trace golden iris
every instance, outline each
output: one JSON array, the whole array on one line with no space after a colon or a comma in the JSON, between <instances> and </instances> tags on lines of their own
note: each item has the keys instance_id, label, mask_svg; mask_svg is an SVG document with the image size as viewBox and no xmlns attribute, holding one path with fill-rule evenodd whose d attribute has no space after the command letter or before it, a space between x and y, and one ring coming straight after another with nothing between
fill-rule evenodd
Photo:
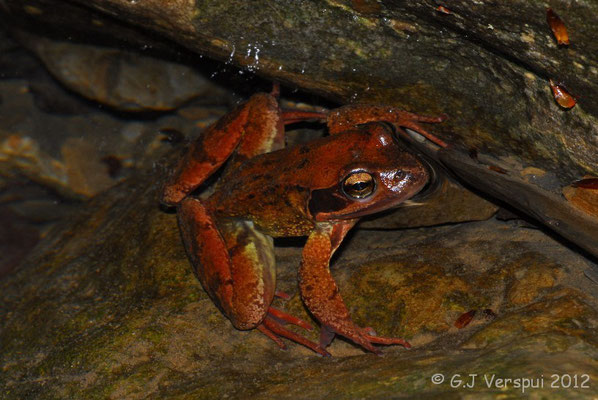
<instances>
[{"instance_id":1,"label":"golden iris","mask_svg":"<svg viewBox=\"0 0 598 400\"><path fill-rule=\"evenodd\" d=\"M369 196L374 192L375 186L375 181L372 175L366 172L361 171L352 173L345 178L343 182L343 190L347 196L354 198L359 199L365 198Z\"/></svg>"}]
</instances>

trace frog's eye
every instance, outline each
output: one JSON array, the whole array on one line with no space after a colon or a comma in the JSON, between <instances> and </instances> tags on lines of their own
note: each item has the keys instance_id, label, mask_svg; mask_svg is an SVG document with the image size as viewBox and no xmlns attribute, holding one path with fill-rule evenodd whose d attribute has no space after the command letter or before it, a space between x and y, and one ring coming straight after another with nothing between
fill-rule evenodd
<instances>
[{"instance_id":1,"label":"frog's eye","mask_svg":"<svg viewBox=\"0 0 598 400\"><path fill-rule=\"evenodd\" d=\"M342 184L343 190L346 195L352 198L360 199L365 198L369 196L374 192L375 186L375 182L374 177L370 174L366 172L361 171L359 172L354 172L347 176L344 180Z\"/></svg>"}]
</instances>

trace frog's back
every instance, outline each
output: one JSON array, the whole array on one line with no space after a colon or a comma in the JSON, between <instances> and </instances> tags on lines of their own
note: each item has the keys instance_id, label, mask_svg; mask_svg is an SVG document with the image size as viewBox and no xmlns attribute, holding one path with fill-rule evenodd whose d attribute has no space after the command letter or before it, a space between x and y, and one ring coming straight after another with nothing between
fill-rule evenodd
<instances>
[{"instance_id":1,"label":"frog's back","mask_svg":"<svg viewBox=\"0 0 598 400\"><path fill-rule=\"evenodd\" d=\"M310 202L314 190L328 189L338 187L339 183L356 164L365 165L371 163L372 157L365 154L365 148L374 153L386 151L373 137L368 129L356 129L318 139L306 144L259 155L236 165L234 169L227 169L220 180L215 192L208 200L208 207L220 218L233 218L251 220L264 232L272 236L296 236L309 235L315 224L315 218L310 212Z\"/></svg>"},{"instance_id":2,"label":"frog's back","mask_svg":"<svg viewBox=\"0 0 598 400\"><path fill-rule=\"evenodd\" d=\"M311 192L309 187L296 178L307 163L307 157L296 158L297 149L288 148L261 155L248 160L240 165L234 170L225 171L213 195L208 199L207 204L211 208L218 218L230 218L250 220L264 233L274 237L289 236L301 236L308 235L313 228L314 224L307 208Z\"/></svg>"}]
</instances>

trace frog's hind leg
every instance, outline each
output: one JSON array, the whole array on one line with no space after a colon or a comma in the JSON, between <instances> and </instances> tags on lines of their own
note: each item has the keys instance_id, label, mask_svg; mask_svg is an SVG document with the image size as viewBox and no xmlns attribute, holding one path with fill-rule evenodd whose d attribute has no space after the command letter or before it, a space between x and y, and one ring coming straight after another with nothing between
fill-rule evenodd
<instances>
[{"instance_id":1,"label":"frog's hind leg","mask_svg":"<svg viewBox=\"0 0 598 400\"><path fill-rule=\"evenodd\" d=\"M228 170L233 169L241 162L256 155L284 147L284 126L281 117L277 99L268 93L258 93L210 126L191 144L163 188L162 199L163 204L174 206L198 187L231 157Z\"/></svg>"},{"instance_id":2,"label":"frog's hind leg","mask_svg":"<svg viewBox=\"0 0 598 400\"><path fill-rule=\"evenodd\" d=\"M313 329L308 323L283 311L277 309L271 306L272 301L275 294L275 265L273 243L272 238L263 234L253 227L253 223L246 221L223 221L219 226L230 256L234 284L233 293L240 296L234 307L238 310L246 307L249 313L253 308L251 301L255 302L255 296L265 301L259 303L259 309L262 314L262 319L257 328L276 342L280 346L280 338L286 338L304 346L322 355L330 355L315 343L296 333L287 329L284 325L288 323L301 327L307 330ZM268 305L266 311L261 307ZM279 337L275 341L273 336Z\"/></svg>"},{"instance_id":3,"label":"frog's hind leg","mask_svg":"<svg viewBox=\"0 0 598 400\"><path fill-rule=\"evenodd\" d=\"M244 330L254 328L259 325L265 316L274 296L275 279L273 255L269 251L256 252L260 249L271 250L272 238L252 236L253 231L244 228L242 224L217 224L211 214L197 198L187 197L179 204L177 215L184 244L194 270L203 287L215 303L230 320L236 328Z\"/></svg>"},{"instance_id":4,"label":"frog's hind leg","mask_svg":"<svg viewBox=\"0 0 598 400\"><path fill-rule=\"evenodd\" d=\"M353 126L370 122L389 122L396 126L402 134L407 135L401 128L407 128L412 130L427 138L427 139L441 147L447 147L447 143L432 134L422 127L419 123L440 123L448 119L445 114L436 117L428 116L424 116L402 110L395 107L383 106L354 104L341 107L330 112L327 121L328 128L331 135L337 134L342 132Z\"/></svg>"},{"instance_id":5,"label":"frog's hind leg","mask_svg":"<svg viewBox=\"0 0 598 400\"><path fill-rule=\"evenodd\" d=\"M197 277L208 294L236 328L242 330L257 328L271 338L271 334L287 338L305 346L321 354L327 353L316 344L285 328L282 324L289 323L308 329L312 328L309 324L284 312L271 307L276 285L274 252L272 238L259 232L251 222L234 220L216 221L200 200L188 196L179 204L177 213L184 244ZM281 339L274 341L280 345Z\"/></svg>"},{"instance_id":6,"label":"frog's hind leg","mask_svg":"<svg viewBox=\"0 0 598 400\"><path fill-rule=\"evenodd\" d=\"M268 308L268 314L276 320L283 323L289 323L303 328L309 331L313 330L312 326L306 322L298 318L284 312L273 307Z\"/></svg>"},{"instance_id":7,"label":"frog's hind leg","mask_svg":"<svg viewBox=\"0 0 598 400\"><path fill-rule=\"evenodd\" d=\"M281 114L283 125L286 125L298 122L308 121L309 120L314 121L325 122L328 116L328 111L308 111L297 109L282 109ZM270 95L279 100L280 94L280 85L278 82L274 82L272 92L271 90Z\"/></svg>"},{"instance_id":8,"label":"frog's hind leg","mask_svg":"<svg viewBox=\"0 0 598 400\"><path fill-rule=\"evenodd\" d=\"M308 121L325 122L328 116L328 112L312 111L307 111L295 109L283 109L281 114L284 125L286 125L299 122Z\"/></svg>"},{"instance_id":9,"label":"frog's hind leg","mask_svg":"<svg viewBox=\"0 0 598 400\"><path fill-rule=\"evenodd\" d=\"M281 349L286 350L287 348L283 341L279 338L283 337L302 345L323 356L331 356L322 346L315 343L296 333L285 328L284 325L288 323L301 327L307 330L311 330L314 328L302 320L277 309L270 307L266 316L262 322L263 323L256 328L261 332L275 342Z\"/></svg>"}]
</instances>

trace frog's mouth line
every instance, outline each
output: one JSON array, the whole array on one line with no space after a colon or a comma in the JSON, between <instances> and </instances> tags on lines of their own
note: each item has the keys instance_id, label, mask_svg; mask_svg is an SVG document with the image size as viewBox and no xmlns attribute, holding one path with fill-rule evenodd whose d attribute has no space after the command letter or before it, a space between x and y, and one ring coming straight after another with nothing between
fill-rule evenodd
<instances>
[{"instance_id":1,"label":"frog's mouth line","mask_svg":"<svg viewBox=\"0 0 598 400\"><path fill-rule=\"evenodd\" d=\"M373 201L371 205L360 208L353 212L343 213L342 210L345 210L353 204L358 204L363 202L349 199L337 186L323 189L319 189L312 191L308 206L309 211L312 217L317 221L344 220L358 218L385 210L399 205L417 194L425 185L426 180L421 185L412 187L405 191L399 196L389 196L381 200Z\"/></svg>"},{"instance_id":2,"label":"frog's mouth line","mask_svg":"<svg viewBox=\"0 0 598 400\"><path fill-rule=\"evenodd\" d=\"M415 187L410 190L405 192L402 196L389 198L388 199L377 202L371 206L361 209L352 213L342 214L344 215L334 216L332 212L327 219L336 219L341 220L359 218L380 212L395 207L399 206L400 204L416 195L424 186L425 184L420 187ZM319 216L315 219L319 220Z\"/></svg>"}]
</instances>

